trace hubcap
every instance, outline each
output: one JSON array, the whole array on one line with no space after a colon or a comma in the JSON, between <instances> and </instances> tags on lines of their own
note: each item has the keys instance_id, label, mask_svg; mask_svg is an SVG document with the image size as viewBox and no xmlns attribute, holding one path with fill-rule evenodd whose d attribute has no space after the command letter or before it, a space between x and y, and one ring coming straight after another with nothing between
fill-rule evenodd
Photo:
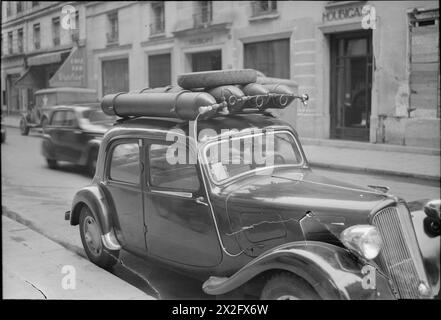
<instances>
[{"instance_id":1,"label":"hubcap","mask_svg":"<svg viewBox=\"0 0 441 320\"><path fill-rule=\"evenodd\" d=\"M276 299L279 300L298 300L300 299L296 297L291 295L284 295L280 296Z\"/></svg>"},{"instance_id":2,"label":"hubcap","mask_svg":"<svg viewBox=\"0 0 441 320\"><path fill-rule=\"evenodd\" d=\"M101 253L102 248L101 235L97 224L93 217L89 216L85 218L83 228L84 226L84 237L88 248L91 253L97 256L99 256Z\"/></svg>"}]
</instances>

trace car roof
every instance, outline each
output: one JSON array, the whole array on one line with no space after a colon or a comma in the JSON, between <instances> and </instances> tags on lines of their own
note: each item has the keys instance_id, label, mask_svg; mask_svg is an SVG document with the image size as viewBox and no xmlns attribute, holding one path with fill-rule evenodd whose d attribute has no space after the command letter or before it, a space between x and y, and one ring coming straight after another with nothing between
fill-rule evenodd
<instances>
[{"instance_id":1,"label":"car roof","mask_svg":"<svg viewBox=\"0 0 441 320\"><path fill-rule=\"evenodd\" d=\"M72 109L78 111L83 111L89 109L96 109L101 111L100 104L101 103L83 103L81 104L75 104L61 105L55 106L51 109L54 111L66 109Z\"/></svg>"},{"instance_id":2,"label":"car roof","mask_svg":"<svg viewBox=\"0 0 441 320\"><path fill-rule=\"evenodd\" d=\"M231 129L241 130L253 128L260 129L271 127L284 127L293 130L289 124L269 114L259 114L254 113L250 114L219 115L215 117L203 120L199 120L197 125L198 135L204 129L213 129L217 134L221 134L223 130L233 130ZM123 131L130 131L130 129L145 129L167 131L174 129L179 129L185 132L186 135L189 135L189 129L190 125L188 121L178 119L168 118L137 117L132 119L117 121L114 128L127 129Z\"/></svg>"}]
</instances>

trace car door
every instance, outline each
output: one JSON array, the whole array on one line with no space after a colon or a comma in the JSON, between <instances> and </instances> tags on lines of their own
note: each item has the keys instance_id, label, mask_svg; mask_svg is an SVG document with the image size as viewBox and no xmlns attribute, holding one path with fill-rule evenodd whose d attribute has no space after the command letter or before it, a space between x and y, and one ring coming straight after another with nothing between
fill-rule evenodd
<instances>
[{"instance_id":1,"label":"car door","mask_svg":"<svg viewBox=\"0 0 441 320\"><path fill-rule=\"evenodd\" d=\"M82 132L79 127L77 117L75 112L72 108L67 110L65 110L65 114L63 122L63 126L59 128L59 138L61 143L60 150L63 152L60 156L63 160L76 163L80 160L82 148L84 148L87 146L82 146L81 141L81 136Z\"/></svg>"},{"instance_id":2,"label":"car door","mask_svg":"<svg viewBox=\"0 0 441 320\"><path fill-rule=\"evenodd\" d=\"M114 206L117 228L121 231L117 233L117 237L121 240L125 249L139 253L145 254L145 232L143 210L142 184L144 180L142 177L143 165L140 158L142 147L141 139L117 139L107 146L105 164L106 162L105 175L103 181L103 186L110 198L110 203Z\"/></svg>"},{"instance_id":3,"label":"car door","mask_svg":"<svg viewBox=\"0 0 441 320\"><path fill-rule=\"evenodd\" d=\"M63 145L60 139L60 131L62 128L65 116L65 110L57 110L52 113L50 122L46 129L46 133L50 136L51 146L51 150L49 151L56 160L60 160L60 156L63 154L62 150Z\"/></svg>"},{"instance_id":4,"label":"car door","mask_svg":"<svg viewBox=\"0 0 441 320\"><path fill-rule=\"evenodd\" d=\"M146 186L144 194L145 212L145 225L147 226L146 243L149 254L155 256L182 264L203 267L217 266L221 259L221 253L216 231L209 207L205 198L204 188L201 182L197 166L193 164L172 163L167 155L170 144L164 141L151 140L145 143L145 156L148 170L145 170Z\"/></svg>"}]
</instances>

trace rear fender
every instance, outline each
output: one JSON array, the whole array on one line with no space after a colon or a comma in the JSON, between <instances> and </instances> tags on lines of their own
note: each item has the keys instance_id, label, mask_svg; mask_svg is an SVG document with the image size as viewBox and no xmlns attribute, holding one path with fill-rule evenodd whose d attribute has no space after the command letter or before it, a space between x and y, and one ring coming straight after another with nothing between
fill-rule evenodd
<instances>
[{"instance_id":1,"label":"rear fender","mask_svg":"<svg viewBox=\"0 0 441 320\"><path fill-rule=\"evenodd\" d=\"M235 289L261 274L268 271L288 271L300 277L310 284L316 291L322 299L377 299L377 291L381 291L382 299L394 298L386 278L376 271L376 289L364 289L362 283L365 276L361 270L364 265L345 249L330 244L313 241L300 241L285 244L270 250L253 260L229 278L210 277L203 285L203 289L207 294L218 295L227 293Z\"/></svg>"},{"instance_id":2,"label":"rear fender","mask_svg":"<svg viewBox=\"0 0 441 320\"><path fill-rule=\"evenodd\" d=\"M121 249L121 245L115 235L112 214L114 211L113 207L109 205L109 202L100 187L96 185L91 185L81 189L81 190L76 193L72 205L70 220L70 225L78 225L82 206L85 205L89 207L101 229L104 246L110 250L117 250Z\"/></svg>"}]
</instances>

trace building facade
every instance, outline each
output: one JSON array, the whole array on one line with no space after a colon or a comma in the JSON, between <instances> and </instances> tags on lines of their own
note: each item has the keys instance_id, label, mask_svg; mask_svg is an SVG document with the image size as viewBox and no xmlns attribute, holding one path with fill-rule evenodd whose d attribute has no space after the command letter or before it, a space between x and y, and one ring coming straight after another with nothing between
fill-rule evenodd
<instances>
[{"instance_id":1,"label":"building facade","mask_svg":"<svg viewBox=\"0 0 441 320\"><path fill-rule=\"evenodd\" d=\"M87 86L96 90L99 98L110 92L130 91L176 83L177 75L185 72L239 68L255 68L267 76L293 80L298 84L298 92L309 94L310 100L307 108L298 107L297 120L291 119L302 137L351 140L435 148L440 148L439 5L438 1L194 1L150 1L100 2L84 3L84 14ZM2 28L3 48L9 29Z\"/></svg>"},{"instance_id":2,"label":"building facade","mask_svg":"<svg viewBox=\"0 0 441 320\"><path fill-rule=\"evenodd\" d=\"M15 114L26 111L34 102L33 93L39 89L50 87L58 70L72 53L74 48L84 46L85 40L85 14L84 5L80 2L68 2L8 1L2 1L2 27L1 31L2 41L1 64L1 102L2 112L9 114ZM63 28L65 14L62 9L69 4L76 9L72 19L72 29ZM85 77L83 86L87 86Z\"/></svg>"}]
</instances>

